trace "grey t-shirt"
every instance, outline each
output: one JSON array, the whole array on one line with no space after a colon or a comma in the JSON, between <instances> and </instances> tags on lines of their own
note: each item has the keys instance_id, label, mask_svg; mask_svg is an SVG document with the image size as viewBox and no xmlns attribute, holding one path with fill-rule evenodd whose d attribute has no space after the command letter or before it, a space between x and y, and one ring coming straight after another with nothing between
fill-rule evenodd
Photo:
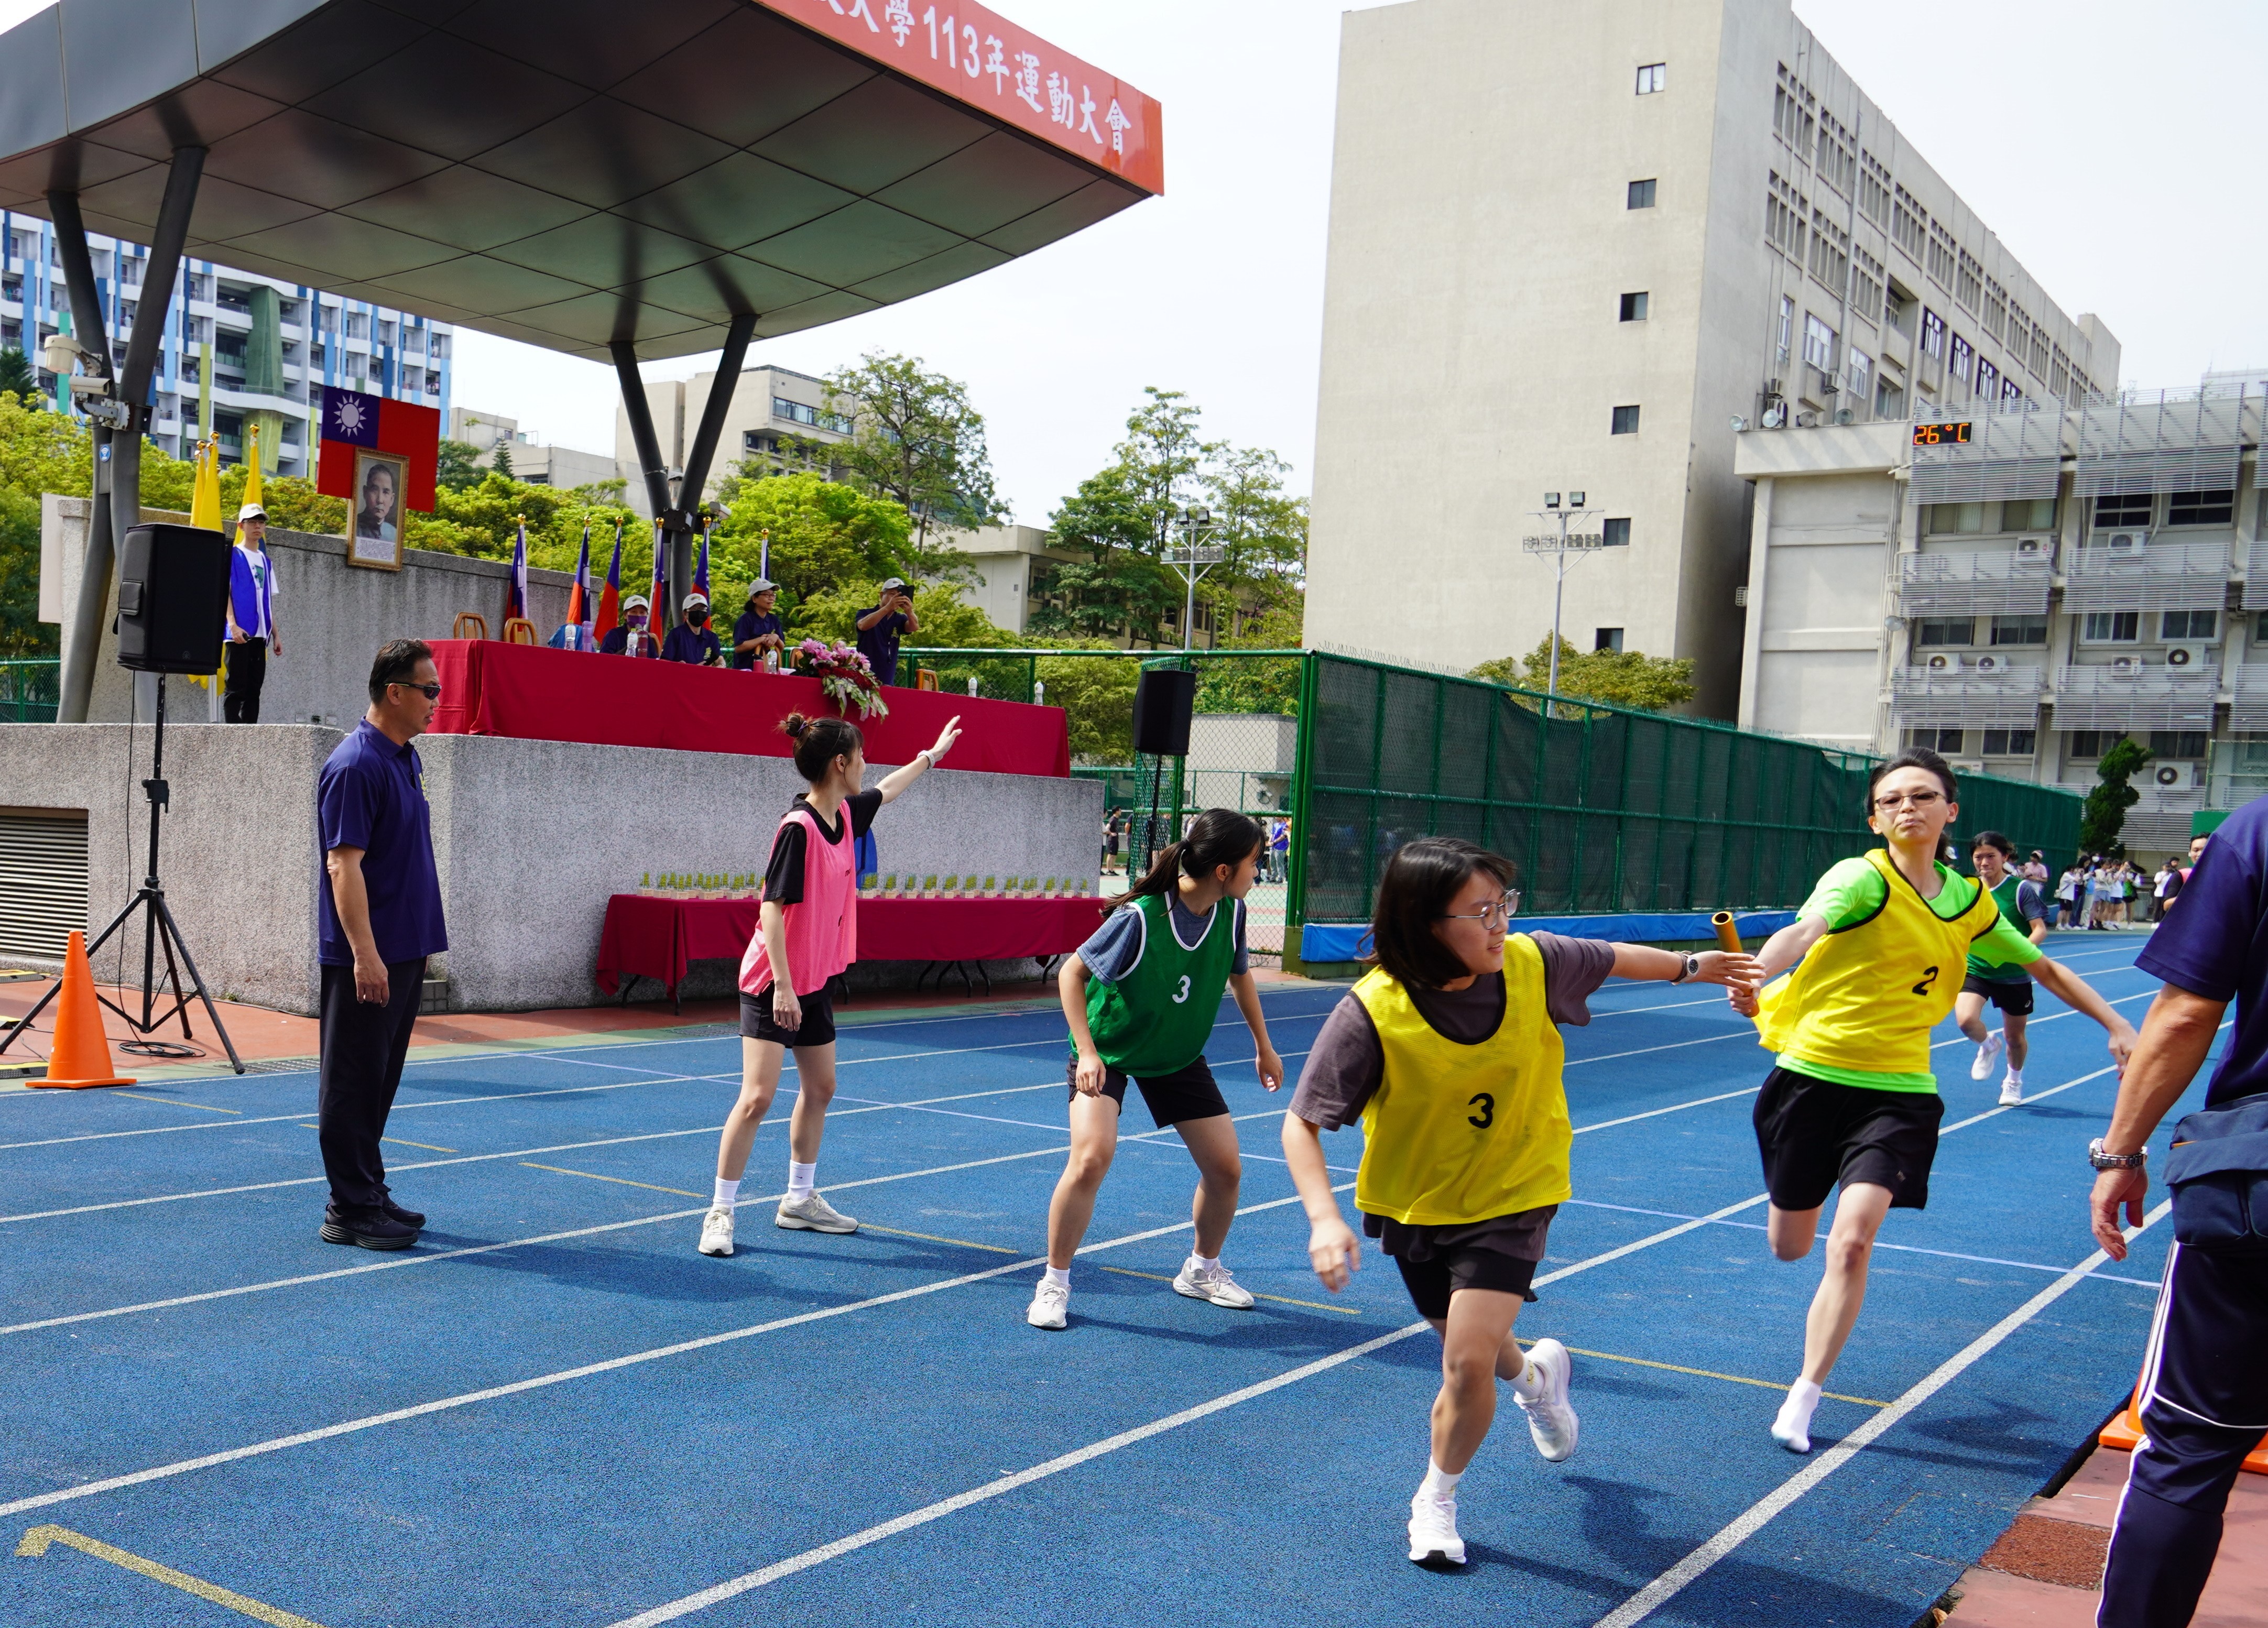
<instances>
[{"instance_id":1,"label":"grey t-shirt","mask_svg":"<svg viewBox=\"0 0 2268 1628\"><path fill-rule=\"evenodd\" d=\"M1329 1015L1303 1067L1290 1107L1291 1113L1325 1130L1336 1130L1357 1121L1382 1079L1383 1050L1367 1009L1350 992ZM1546 1013L1554 1024L1585 1026L1590 1020L1587 999L1613 970L1614 947L1610 942L1539 932L1531 935L1543 962ZM1501 972L1481 978L1463 991L1410 989L1413 1003L1434 1031L1459 1044L1478 1044L1494 1035L1502 1021L1506 997Z\"/></svg>"},{"instance_id":2,"label":"grey t-shirt","mask_svg":"<svg viewBox=\"0 0 2268 1628\"><path fill-rule=\"evenodd\" d=\"M1104 983L1116 983L1133 967L1142 948L1145 928L1138 905L1115 909L1101 925L1076 952L1092 978ZM1169 917L1177 939L1184 947L1193 947L1202 941L1212 916L1220 910L1220 903L1203 917L1188 910L1176 897L1169 902ZM1223 900L1232 910L1230 924L1233 945L1231 976L1248 973L1244 902L1240 900Z\"/></svg>"}]
</instances>

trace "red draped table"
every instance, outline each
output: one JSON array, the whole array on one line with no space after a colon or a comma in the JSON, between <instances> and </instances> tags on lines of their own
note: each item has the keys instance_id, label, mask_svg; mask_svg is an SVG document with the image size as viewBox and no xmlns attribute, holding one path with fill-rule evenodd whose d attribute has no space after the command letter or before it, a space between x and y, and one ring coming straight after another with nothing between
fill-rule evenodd
<instances>
[{"instance_id":1,"label":"red draped table","mask_svg":"<svg viewBox=\"0 0 2268 1628\"><path fill-rule=\"evenodd\" d=\"M816 678L699 667L486 640L431 640L443 691L430 724L434 732L787 757L792 744L777 726L791 710L815 716L836 713ZM934 741L946 722L958 713L965 729L949 761L955 770L1069 777L1070 760L1065 715L1060 709L891 687L884 692L889 714L861 722L869 762L902 765Z\"/></svg>"},{"instance_id":2,"label":"red draped table","mask_svg":"<svg viewBox=\"0 0 2268 1628\"><path fill-rule=\"evenodd\" d=\"M1110 902L1098 898L922 900L863 898L858 902L858 948L861 961L902 960L946 963L1053 957L1075 950L1096 930ZM757 928L758 902L752 899L706 900L615 894L608 902L595 977L603 992L615 994L634 976L646 976L662 983L672 996L696 959L740 959Z\"/></svg>"}]
</instances>

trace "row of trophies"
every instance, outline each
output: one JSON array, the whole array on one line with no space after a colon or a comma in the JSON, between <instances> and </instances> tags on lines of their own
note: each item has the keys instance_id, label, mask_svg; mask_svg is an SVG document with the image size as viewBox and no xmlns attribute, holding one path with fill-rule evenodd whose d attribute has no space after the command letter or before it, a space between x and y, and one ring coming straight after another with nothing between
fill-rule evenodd
<instances>
[{"instance_id":1,"label":"row of trophies","mask_svg":"<svg viewBox=\"0 0 2268 1628\"><path fill-rule=\"evenodd\" d=\"M1097 895L1094 879L1088 877L1014 877L867 873L859 878L858 893L864 898L917 899L964 898L1090 898ZM665 873L658 880L651 872L643 877L637 893L647 897L753 901L760 895L762 874Z\"/></svg>"}]
</instances>

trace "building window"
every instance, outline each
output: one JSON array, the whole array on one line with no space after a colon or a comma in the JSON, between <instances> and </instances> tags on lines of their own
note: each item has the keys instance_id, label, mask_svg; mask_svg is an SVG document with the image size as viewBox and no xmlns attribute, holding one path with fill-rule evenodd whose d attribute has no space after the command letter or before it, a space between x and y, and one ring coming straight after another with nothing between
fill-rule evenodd
<instances>
[{"instance_id":1,"label":"building window","mask_svg":"<svg viewBox=\"0 0 2268 1628\"><path fill-rule=\"evenodd\" d=\"M1922 313L1921 334L1921 348L1926 355L1940 359L1944 357L1946 330L1944 320L1933 311L1925 307Z\"/></svg>"},{"instance_id":2,"label":"building window","mask_svg":"<svg viewBox=\"0 0 2268 1628\"><path fill-rule=\"evenodd\" d=\"M1809 210L1808 200L1788 181L1774 172L1769 176L1766 218L1766 239L1800 265L1804 258L1805 221Z\"/></svg>"},{"instance_id":3,"label":"building window","mask_svg":"<svg viewBox=\"0 0 2268 1628\"><path fill-rule=\"evenodd\" d=\"M847 435L852 432L852 422L849 417L776 396L773 400L773 416Z\"/></svg>"},{"instance_id":4,"label":"building window","mask_svg":"<svg viewBox=\"0 0 2268 1628\"><path fill-rule=\"evenodd\" d=\"M1794 303L1792 298L1783 296L1780 301L1777 333L1777 355L1778 363L1784 366L1790 359L1793 334Z\"/></svg>"},{"instance_id":5,"label":"building window","mask_svg":"<svg viewBox=\"0 0 2268 1628\"><path fill-rule=\"evenodd\" d=\"M2075 759L2098 759L2125 737L2124 732L2113 730L2080 730L2070 732L2070 755Z\"/></svg>"},{"instance_id":6,"label":"building window","mask_svg":"<svg viewBox=\"0 0 2268 1628\"><path fill-rule=\"evenodd\" d=\"M1957 301L1974 314L1978 312L1982 289L1981 264L1964 249L1958 252L1955 292Z\"/></svg>"},{"instance_id":7,"label":"building window","mask_svg":"<svg viewBox=\"0 0 2268 1628\"><path fill-rule=\"evenodd\" d=\"M2023 400L2023 393L2014 377L2004 377L2001 381L1999 395L2002 403L2007 405L2020 404Z\"/></svg>"},{"instance_id":8,"label":"building window","mask_svg":"<svg viewBox=\"0 0 2268 1628\"><path fill-rule=\"evenodd\" d=\"M1809 269L1813 277L1840 298L1846 294L1849 274L1851 240L1849 234L1830 218L1824 210L1815 209L1812 213L1813 231Z\"/></svg>"},{"instance_id":9,"label":"building window","mask_svg":"<svg viewBox=\"0 0 2268 1628\"><path fill-rule=\"evenodd\" d=\"M1666 89L1666 63L1654 63L1638 67L1635 93L1641 96L1660 92Z\"/></svg>"},{"instance_id":10,"label":"building window","mask_svg":"<svg viewBox=\"0 0 2268 1628\"><path fill-rule=\"evenodd\" d=\"M2176 493L2170 497L2167 524L2173 527L2199 525L2229 525L2233 519L2234 491L2225 490Z\"/></svg>"},{"instance_id":11,"label":"building window","mask_svg":"<svg viewBox=\"0 0 2268 1628\"><path fill-rule=\"evenodd\" d=\"M1924 259L1926 213L1903 187L1894 185L1891 235L1894 242L1918 264Z\"/></svg>"},{"instance_id":12,"label":"building window","mask_svg":"<svg viewBox=\"0 0 2268 1628\"><path fill-rule=\"evenodd\" d=\"M1878 226L1888 225L1889 198L1887 172L1871 154L1861 151L1857 203L1860 212Z\"/></svg>"},{"instance_id":13,"label":"building window","mask_svg":"<svg viewBox=\"0 0 2268 1628\"><path fill-rule=\"evenodd\" d=\"M1950 376L1966 385L1970 381L1974 369L1974 351L1969 342L1955 332L1952 336L1948 372Z\"/></svg>"},{"instance_id":14,"label":"building window","mask_svg":"<svg viewBox=\"0 0 2268 1628\"><path fill-rule=\"evenodd\" d=\"M1646 291L1620 295L1619 319L1623 322L1643 321L1648 320L1649 295Z\"/></svg>"},{"instance_id":15,"label":"building window","mask_svg":"<svg viewBox=\"0 0 2268 1628\"><path fill-rule=\"evenodd\" d=\"M1851 293L1852 304L1861 316L1884 309L1884 273L1881 262L1864 246L1852 249L1854 279Z\"/></svg>"},{"instance_id":16,"label":"building window","mask_svg":"<svg viewBox=\"0 0 2268 1628\"><path fill-rule=\"evenodd\" d=\"M2095 501L2093 525L2097 531L2133 528L2146 528L2150 524L2153 498L2148 493L2098 496Z\"/></svg>"},{"instance_id":17,"label":"building window","mask_svg":"<svg viewBox=\"0 0 2268 1628\"><path fill-rule=\"evenodd\" d=\"M1655 178L1631 181L1628 185L1626 207L1630 210L1649 209L1655 206L1657 183Z\"/></svg>"},{"instance_id":18,"label":"building window","mask_svg":"<svg viewBox=\"0 0 2268 1628\"><path fill-rule=\"evenodd\" d=\"M1993 615L1992 622L1990 643L1994 646L2013 645L2044 645L2047 641L2047 617L2043 615Z\"/></svg>"},{"instance_id":19,"label":"building window","mask_svg":"<svg viewBox=\"0 0 2268 1628\"><path fill-rule=\"evenodd\" d=\"M2013 729L1987 729L1984 731L1983 755L1986 756L2032 756L2036 750L2036 730L2028 728Z\"/></svg>"},{"instance_id":20,"label":"building window","mask_svg":"<svg viewBox=\"0 0 2268 1628\"><path fill-rule=\"evenodd\" d=\"M1917 647L1967 646L1975 643L1975 619L1971 617L1918 618L1914 624L1915 631L1913 642Z\"/></svg>"},{"instance_id":21,"label":"building window","mask_svg":"<svg viewBox=\"0 0 2268 1628\"><path fill-rule=\"evenodd\" d=\"M1805 320L1803 352L1805 361L1824 373L1832 372L1836 333L1816 316L1807 313Z\"/></svg>"},{"instance_id":22,"label":"building window","mask_svg":"<svg viewBox=\"0 0 2268 1628\"><path fill-rule=\"evenodd\" d=\"M1999 375L1996 367L1989 361L1980 357L1977 365L1976 390L1978 396L1989 401L1997 398L1999 393Z\"/></svg>"},{"instance_id":23,"label":"building window","mask_svg":"<svg viewBox=\"0 0 2268 1628\"><path fill-rule=\"evenodd\" d=\"M1640 407L1637 405L1622 405L1612 408L1610 434L1619 435L1638 433L1639 425Z\"/></svg>"},{"instance_id":24,"label":"building window","mask_svg":"<svg viewBox=\"0 0 2268 1628\"><path fill-rule=\"evenodd\" d=\"M1982 534L1986 528L1986 505L1980 502L1927 505L1925 512L1926 534Z\"/></svg>"},{"instance_id":25,"label":"building window","mask_svg":"<svg viewBox=\"0 0 2268 1628\"><path fill-rule=\"evenodd\" d=\"M1936 751L1940 754L1958 756L1963 751L1966 733L1957 728L1918 728L1909 731L1908 746Z\"/></svg>"},{"instance_id":26,"label":"building window","mask_svg":"<svg viewBox=\"0 0 2268 1628\"><path fill-rule=\"evenodd\" d=\"M2154 756L2162 759L2204 759L2208 754L2209 731L2154 731L2149 733L2149 748Z\"/></svg>"},{"instance_id":27,"label":"building window","mask_svg":"<svg viewBox=\"0 0 2268 1628\"><path fill-rule=\"evenodd\" d=\"M2082 617L2081 641L2094 643L2132 643L2139 639L2139 615L2138 611L2088 612Z\"/></svg>"},{"instance_id":28,"label":"building window","mask_svg":"<svg viewBox=\"0 0 2268 1628\"><path fill-rule=\"evenodd\" d=\"M2057 525L2058 499L2049 497L2023 500L2011 500L2003 505L2002 530L2012 532L2025 531L2052 532Z\"/></svg>"},{"instance_id":29,"label":"building window","mask_svg":"<svg viewBox=\"0 0 2268 1628\"><path fill-rule=\"evenodd\" d=\"M2161 614L2161 637L2167 641L2209 640L2217 637L2219 612L2212 608L2168 611Z\"/></svg>"},{"instance_id":30,"label":"building window","mask_svg":"<svg viewBox=\"0 0 2268 1628\"><path fill-rule=\"evenodd\" d=\"M1984 279L1985 298L1983 318L1984 328L1989 336L1997 341L2002 340L2008 306L2006 291L1995 280L1988 276Z\"/></svg>"},{"instance_id":31,"label":"building window","mask_svg":"<svg viewBox=\"0 0 2268 1628\"><path fill-rule=\"evenodd\" d=\"M1620 627L1602 627L1594 630L1594 652L1620 652L1624 648L1624 630Z\"/></svg>"},{"instance_id":32,"label":"building window","mask_svg":"<svg viewBox=\"0 0 2268 1628\"><path fill-rule=\"evenodd\" d=\"M1628 547L1631 540L1631 519L1625 518L1609 518L1603 520L1602 535L1603 547Z\"/></svg>"},{"instance_id":33,"label":"building window","mask_svg":"<svg viewBox=\"0 0 2268 1628\"><path fill-rule=\"evenodd\" d=\"M1951 291L1955 284L1955 244L1951 233L1940 222L1933 220L1929 222L1926 248L1926 264L1928 275L1943 288Z\"/></svg>"},{"instance_id":34,"label":"building window","mask_svg":"<svg viewBox=\"0 0 2268 1628\"><path fill-rule=\"evenodd\" d=\"M1871 399L1873 389L1872 375L1873 361L1867 354L1855 349L1846 350L1846 377L1845 393L1862 406Z\"/></svg>"}]
</instances>

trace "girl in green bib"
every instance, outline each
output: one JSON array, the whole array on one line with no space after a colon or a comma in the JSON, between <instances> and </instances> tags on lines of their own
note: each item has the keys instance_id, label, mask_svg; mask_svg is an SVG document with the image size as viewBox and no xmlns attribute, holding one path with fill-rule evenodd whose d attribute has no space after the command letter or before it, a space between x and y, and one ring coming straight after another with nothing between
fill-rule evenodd
<instances>
[{"instance_id":1,"label":"girl in green bib","mask_svg":"<svg viewBox=\"0 0 2268 1628\"><path fill-rule=\"evenodd\" d=\"M1793 967L1787 980L1770 989L1734 987L1734 1007L1757 1020L1762 1045L1778 1054L1753 1110L1770 1199L1768 1239L1778 1259L1793 1262L1809 1255L1827 1196L1840 1189L1822 1279L1808 1316L1803 1368L1770 1429L1774 1440L1798 1455L1810 1451L1809 1425L1827 1378L1862 1308L1872 1244L1889 1207L1924 1208L1943 1109L1932 1069L1931 1029L1954 1012L1971 958L2017 969L2107 1029L2112 1056L2123 1066L2136 1034L2095 992L2008 923L1990 890L1943 864L1944 833L1957 814L1955 777L1938 753L1916 747L1874 768L1868 782L1867 820L1887 845L1830 867L1790 925L1771 936L1759 954L1759 985Z\"/></svg>"},{"instance_id":2,"label":"girl in green bib","mask_svg":"<svg viewBox=\"0 0 2268 1628\"><path fill-rule=\"evenodd\" d=\"M1027 1315L1035 1329L1065 1328L1071 1268L1115 1152L1120 1111L1130 1078L1138 1087L1158 1128L1174 1127L1197 1163L1200 1178L1192 1203L1194 1250L1171 1285L1177 1293L1228 1308L1249 1308L1255 1302L1219 1259L1237 1205L1241 1165L1233 1123L1204 1056L1225 989L1232 991L1253 1036L1261 1082L1271 1093L1282 1084L1283 1064L1270 1042L1247 955L1243 901L1255 883L1263 835L1256 821L1234 811L1211 808L1197 816L1182 841L1166 848L1119 907L1063 967L1058 983L1073 1047L1068 1067L1071 1148L1049 1211L1049 1263Z\"/></svg>"}]
</instances>

